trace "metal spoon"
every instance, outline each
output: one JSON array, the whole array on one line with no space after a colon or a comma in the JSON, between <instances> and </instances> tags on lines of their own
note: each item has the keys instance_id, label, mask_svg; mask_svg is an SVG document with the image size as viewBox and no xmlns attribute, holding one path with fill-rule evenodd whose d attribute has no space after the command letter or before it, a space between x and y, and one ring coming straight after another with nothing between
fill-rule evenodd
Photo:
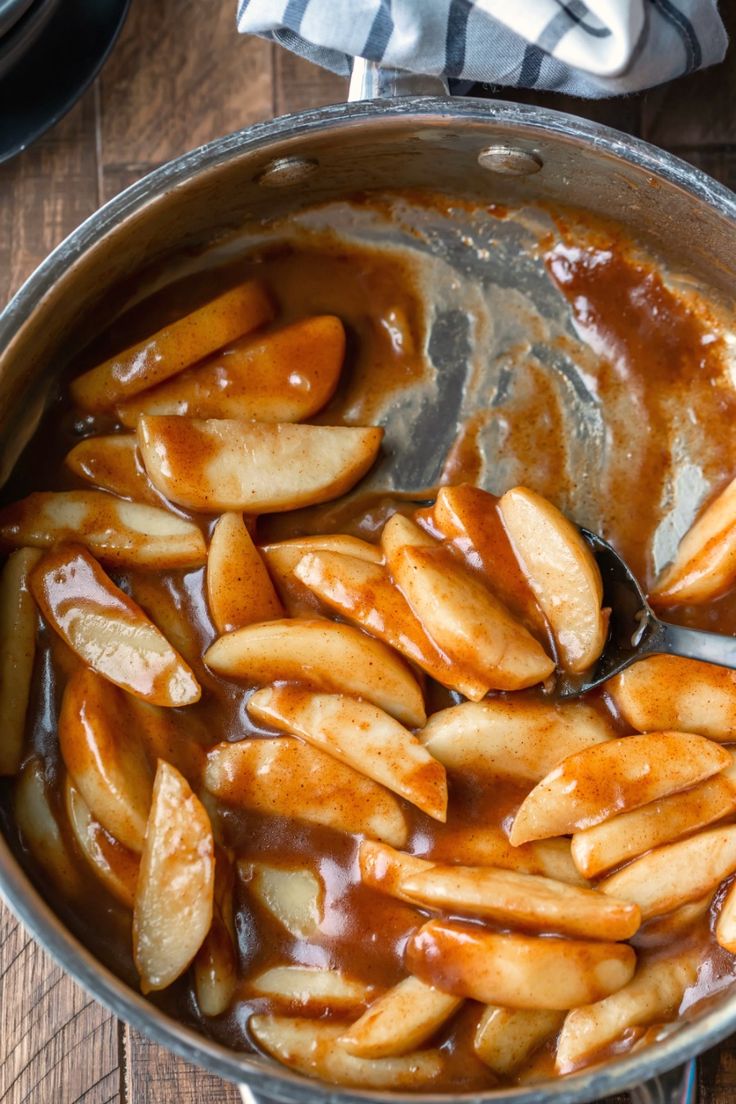
<instances>
[{"instance_id":1,"label":"metal spoon","mask_svg":"<svg viewBox=\"0 0 736 1104\"><path fill-rule=\"evenodd\" d=\"M625 562L607 542L597 535L581 527L581 533L591 546L600 569L603 582L603 605L611 608L609 634L603 651L593 669L578 678L566 676L556 686L557 696L565 698L576 697L595 687L647 655L670 654L699 660L736 669L736 637L684 627L660 620L651 609L638 582Z\"/></svg>"}]
</instances>

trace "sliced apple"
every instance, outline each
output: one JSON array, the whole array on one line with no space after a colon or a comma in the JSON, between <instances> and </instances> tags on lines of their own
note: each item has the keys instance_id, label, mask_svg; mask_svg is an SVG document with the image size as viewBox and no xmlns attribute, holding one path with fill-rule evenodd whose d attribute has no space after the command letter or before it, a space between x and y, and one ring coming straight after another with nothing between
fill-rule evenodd
<instances>
[{"instance_id":1,"label":"sliced apple","mask_svg":"<svg viewBox=\"0 0 736 1104\"><path fill-rule=\"evenodd\" d=\"M498 497L468 484L440 487L432 512L432 527L462 554L468 565L481 572L496 597L539 639L546 641L550 634L549 624L539 605L528 579L518 561L500 514Z\"/></svg>"},{"instance_id":2,"label":"sliced apple","mask_svg":"<svg viewBox=\"0 0 736 1104\"><path fill-rule=\"evenodd\" d=\"M205 654L205 662L218 674L242 679L256 685L285 680L300 682L316 689L362 697L411 727L422 725L426 719L421 690L407 667L386 645L348 625L321 620L305 619L291 620L287 619L252 625L222 637L213 644Z\"/></svg>"},{"instance_id":3,"label":"sliced apple","mask_svg":"<svg viewBox=\"0 0 736 1104\"><path fill-rule=\"evenodd\" d=\"M521 565L552 630L563 666L573 674L589 669L601 654L607 636L608 616L602 609L602 580L593 553L579 531L565 516L543 497L524 487L516 487L502 495L499 506L503 522Z\"/></svg>"},{"instance_id":4,"label":"sliced apple","mask_svg":"<svg viewBox=\"0 0 736 1104\"><path fill-rule=\"evenodd\" d=\"M338 1041L349 1053L364 1058L383 1058L402 1055L415 1050L430 1038L457 1010L463 999L439 991L410 975L371 1004L367 1010Z\"/></svg>"},{"instance_id":5,"label":"sliced apple","mask_svg":"<svg viewBox=\"0 0 736 1104\"><path fill-rule=\"evenodd\" d=\"M320 694L289 685L260 689L249 699L247 708L250 716L279 730L302 738L394 792L436 819L444 822L447 812L447 785L444 767L426 751L415 737L392 717L371 703L338 694Z\"/></svg>"},{"instance_id":6,"label":"sliced apple","mask_svg":"<svg viewBox=\"0 0 736 1104\"><path fill-rule=\"evenodd\" d=\"M671 1019L676 1014L686 990L695 983L699 964L704 952L700 947L690 947L673 955L641 965L632 980L617 992L600 1001L572 1010L566 1018L557 1044L556 1066L559 1073L568 1074L591 1058L596 1056L633 1028Z\"/></svg>"},{"instance_id":7,"label":"sliced apple","mask_svg":"<svg viewBox=\"0 0 736 1104\"><path fill-rule=\"evenodd\" d=\"M478 1058L500 1077L506 1078L513 1074L543 1044L560 1029L565 1018L563 1013L549 1010L511 1009L488 1005L479 1021L474 1038L473 1049Z\"/></svg>"},{"instance_id":8,"label":"sliced apple","mask_svg":"<svg viewBox=\"0 0 736 1104\"><path fill-rule=\"evenodd\" d=\"M517 846L511 845L506 834L500 827L480 825L445 827L433 840L428 857L435 863L447 862L481 866L494 866L523 873L541 875L574 885L587 885L586 879L581 875L572 859L570 841L564 838L542 840Z\"/></svg>"},{"instance_id":9,"label":"sliced apple","mask_svg":"<svg viewBox=\"0 0 736 1104\"><path fill-rule=\"evenodd\" d=\"M446 1067L446 1058L440 1050L419 1051L402 1057L378 1059L356 1058L337 1042L344 1029L344 1025L315 1020L263 1015L253 1015L249 1021L249 1029L258 1045L278 1061L304 1074L334 1084L370 1089L405 1090L409 1091L430 1087L441 1079Z\"/></svg>"},{"instance_id":10,"label":"sliced apple","mask_svg":"<svg viewBox=\"0 0 736 1104\"><path fill-rule=\"evenodd\" d=\"M155 491L146 474L138 454L136 437L132 434L114 434L86 438L74 447L65 457L65 464L72 472L94 486L131 500L161 507L161 498Z\"/></svg>"},{"instance_id":11,"label":"sliced apple","mask_svg":"<svg viewBox=\"0 0 736 1104\"><path fill-rule=\"evenodd\" d=\"M153 704L170 707L187 705L200 699L201 690L190 668L138 606L114 584L83 546L71 543L59 545L43 557L31 574L31 590L46 620L84 662L113 683Z\"/></svg>"},{"instance_id":12,"label":"sliced apple","mask_svg":"<svg viewBox=\"0 0 736 1104\"><path fill-rule=\"evenodd\" d=\"M37 608L29 588L29 576L42 554L34 549L18 549L8 558L0 577L0 775L17 774L23 758L25 738L25 724L36 652Z\"/></svg>"},{"instance_id":13,"label":"sliced apple","mask_svg":"<svg viewBox=\"0 0 736 1104\"><path fill-rule=\"evenodd\" d=\"M736 768L732 765L724 771L680 793L671 795L637 809L619 815L603 823L576 833L572 842L572 856L580 872L591 879L655 847L674 841L690 832L708 825L736 812Z\"/></svg>"},{"instance_id":14,"label":"sliced apple","mask_svg":"<svg viewBox=\"0 0 736 1104\"><path fill-rule=\"evenodd\" d=\"M162 578L150 572L136 572L131 581L131 595L175 649L194 669L201 662L202 646L197 627L188 607L185 590L169 577Z\"/></svg>"},{"instance_id":15,"label":"sliced apple","mask_svg":"<svg viewBox=\"0 0 736 1104\"><path fill-rule=\"evenodd\" d=\"M256 281L250 281L228 291L73 380L70 386L72 398L83 410L94 413L108 410L123 399L155 386L244 334L269 321L273 316L273 307L262 285Z\"/></svg>"},{"instance_id":16,"label":"sliced apple","mask_svg":"<svg viewBox=\"0 0 736 1104\"><path fill-rule=\"evenodd\" d=\"M450 992L486 1003L515 1008L566 1010L601 999L623 987L633 977L636 961L635 952L626 944L502 934L453 921L431 920L410 939L406 953L407 966L424 981Z\"/></svg>"},{"instance_id":17,"label":"sliced apple","mask_svg":"<svg viewBox=\"0 0 736 1104\"><path fill-rule=\"evenodd\" d=\"M731 586L736 578L736 478L703 510L680 542L675 558L658 580L650 596L654 605L698 604L710 601L720 596Z\"/></svg>"},{"instance_id":18,"label":"sliced apple","mask_svg":"<svg viewBox=\"0 0 736 1104\"><path fill-rule=\"evenodd\" d=\"M135 962L141 978L141 987L144 993L165 988L184 972L201 946L210 929L213 911L214 879L214 844L211 825L205 809L192 792L186 780L169 764L160 760L156 774L135 902L133 924L133 945Z\"/></svg>"},{"instance_id":19,"label":"sliced apple","mask_svg":"<svg viewBox=\"0 0 736 1104\"><path fill-rule=\"evenodd\" d=\"M281 867L258 861L241 860L238 867L241 878L258 901L294 937L301 940L310 940L316 935L322 920L324 903L324 886L315 873L307 868Z\"/></svg>"},{"instance_id":20,"label":"sliced apple","mask_svg":"<svg viewBox=\"0 0 736 1104\"><path fill-rule=\"evenodd\" d=\"M615 900L593 889L582 888L547 878L497 868L437 865L402 879L400 886L402 893L420 906L452 913L490 919L506 926L519 927L541 932L554 932L589 939L614 941L630 939L640 925L639 909L624 900Z\"/></svg>"},{"instance_id":21,"label":"sliced apple","mask_svg":"<svg viewBox=\"0 0 736 1104\"><path fill-rule=\"evenodd\" d=\"M626 722L639 731L676 730L696 733L717 741L730 742L736 739L736 671L704 662L668 655L654 655L639 661L606 683L606 690Z\"/></svg>"},{"instance_id":22,"label":"sliced apple","mask_svg":"<svg viewBox=\"0 0 736 1104\"><path fill-rule=\"evenodd\" d=\"M58 726L60 748L67 770L94 818L118 841L134 852L142 851L153 786L153 772L144 745L127 709L125 695L88 668L82 668L68 681L63 697Z\"/></svg>"},{"instance_id":23,"label":"sliced apple","mask_svg":"<svg viewBox=\"0 0 736 1104\"><path fill-rule=\"evenodd\" d=\"M65 787L65 800L67 815L75 838L80 850L104 886L116 899L129 908L133 907L140 862L139 855L122 844L108 833L93 817L81 794L67 776Z\"/></svg>"},{"instance_id":24,"label":"sliced apple","mask_svg":"<svg viewBox=\"0 0 736 1104\"><path fill-rule=\"evenodd\" d=\"M238 984L238 968L233 898L234 882L234 870L230 857L221 849L216 848L212 920L210 928L193 961L194 987L198 1006L203 1015L211 1017L221 1015L229 1006Z\"/></svg>"},{"instance_id":25,"label":"sliced apple","mask_svg":"<svg viewBox=\"0 0 736 1104\"><path fill-rule=\"evenodd\" d=\"M464 703L434 713L418 737L430 753L450 770L459 773L470 772L490 778L505 777L537 783L565 758L586 748L602 744L616 736L611 720L584 702L552 703L532 699L495 697L481 703Z\"/></svg>"},{"instance_id":26,"label":"sliced apple","mask_svg":"<svg viewBox=\"0 0 736 1104\"><path fill-rule=\"evenodd\" d=\"M354 486L374 463L383 435L382 428L261 423L229 419L195 419L172 416L141 415L138 424L138 442L149 479L160 492L178 505L206 512L236 510L259 513L289 510L335 499Z\"/></svg>"},{"instance_id":27,"label":"sliced apple","mask_svg":"<svg viewBox=\"0 0 736 1104\"><path fill-rule=\"evenodd\" d=\"M265 564L246 527L241 514L232 512L221 515L214 528L208 552L206 582L209 608L214 623L219 633L226 633L250 624L283 617L284 611L275 591Z\"/></svg>"},{"instance_id":28,"label":"sliced apple","mask_svg":"<svg viewBox=\"0 0 736 1104\"><path fill-rule=\"evenodd\" d=\"M569 756L534 788L519 808L510 835L511 843L518 844L531 840L567 834L599 824L619 813L634 809L698 783L731 765L733 759L723 747L694 734L674 732L656 732L611 740L591 746Z\"/></svg>"},{"instance_id":29,"label":"sliced apple","mask_svg":"<svg viewBox=\"0 0 736 1104\"><path fill-rule=\"evenodd\" d=\"M403 548L438 548L438 541L424 531L413 521L401 513L394 513L387 520L383 527L380 539L385 561L389 564Z\"/></svg>"},{"instance_id":30,"label":"sliced apple","mask_svg":"<svg viewBox=\"0 0 736 1104\"><path fill-rule=\"evenodd\" d=\"M43 765L37 758L31 758L25 765L17 780L13 796L13 812L22 843L54 885L67 898L73 899L82 894L83 884L77 860L71 846L62 833L56 813L52 806Z\"/></svg>"},{"instance_id":31,"label":"sliced apple","mask_svg":"<svg viewBox=\"0 0 736 1104\"><path fill-rule=\"evenodd\" d=\"M303 966L287 965L272 967L248 981L248 989L257 996L264 997L283 1005L296 1007L313 1012L336 1011L354 1011L365 1006L372 993L371 987L337 970Z\"/></svg>"},{"instance_id":32,"label":"sliced apple","mask_svg":"<svg viewBox=\"0 0 736 1104\"><path fill-rule=\"evenodd\" d=\"M405 546L387 560L391 573L415 614L434 643L458 665L477 671L489 689L515 690L534 685L546 679L554 669L554 663L539 644L490 592L478 578L454 561L446 549Z\"/></svg>"},{"instance_id":33,"label":"sliced apple","mask_svg":"<svg viewBox=\"0 0 736 1104\"><path fill-rule=\"evenodd\" d=\"M8 545L47 548L66 540L82 543L99 558L113 566L150 568L163 570L202 566L206 558L206 549L202 534L197 526L174 515L167 510L140 503L124 501L102 491L38 492L0 511L0 539Z\"/></svg>"},{"instance_id":34,"label":"sliced apple","mask_svg":"<svg viewBox=\"0 0 736 1104\"><path fill-rule=\"evenodd\" d=\"M683 937L692 938L699 926L703 935L708 925L709 914L714 897L713 892L708 892L702 897L679 907L671 912L647 921L631 940L633 946L644 949L670 948Z\"/></svg>"},{"instance_id":35,"label":"sliced apple","mask_svg":"<svg viewBox=\"0 0 736 1104\"><path fill-rule=\"evenodd\" d=\"M380 548L368 542L346 534L326 534L307 537L293 538L264 546L260 550L265 559L279 594L290 616L311 616L313 611L321 612L321 603L309 587L305 586L293 572L304 556L317 552L334 552L379 565L383 558Z\"/></svg>"},{"instance_id":36,"label":"sliced apple","mask_svg":"<svg viewBox=\"0 0 736 1104\"><path fill-rule=\"evenodd\" d=\"M370 840L361 841L359 852L359 867L362 882L372 888L413 905L416 903L402 888L404 881L433 868L434 863Z\"/></svg>"},{"instance_id":37,"label":"sliced apple","mask_svg":"<svg viewBox=\"0 0 736 1104\"><path fill-rule=\"evenodd\" d=\"M126 695L125 702L130 719L130 723L134 726L154 771L158 759L164 759L181 772L194 789L198 789L203 775L206 759L205 747L211 746L211 736L204 721L190 713L183 715L161 707L152 705L131 695Z\"/></svg>"},{"instance_id":38,"label":"sliced apple","mask_svg":"<svg viewBox=\"0 0 736 1104\"><path fill-rule=\"evenodd\" d=\"M397 800L379 785L316 748L290 737L271 739L249 739L218 745L209 753L204 783L210 792L225 802L268 814L288 817L324 825L350 833L362 833L401 846L407 838L407 826Z\"/></svg>"},{"instance_id":39,"label":"sliced apple","mask_svg":"<svg viewBox=\"0 0 736 1104\"><path fill-rule=\"evenodd\" d=\"M139 414L176 415L203 418L233 418L252 419L262 422L296 422L308 418L324 406L334 392L344 357L345 331L339 319L329 314L302 320L264 335L245 337L194 367L118 406L117 413L123 425L135 427Z\"/></svg>"},{"instance_id":40,"label":"sliced apple","mask_svg":"<svg viewBox=\"0 0 736 1104\"><path fill-rule=\"evenodd\" d=\"M732 883L721 901L717 919L715 933L718 944L732 954L736 954L736 883Z\"/></svg>"},{"instance_id":41,"label":"sliced apple","mask_svg":"<svg viewBox=\"0 0 736 1104\"><path fill-rule=\"evenodd\" d=\"M715 890L718 885L736 870L736 825L726 825L653 850L635 860L600 883L598 888L604 893L639 904L643 920L670 912Z\"/></svg>"},{"instance_id":42,"label":"sliced apple","mask_svg":"<svg viewBox=\"0 0 736 1104\"><path fill-rule=\"evenodd\" d=\"M430 638L400 591L392 582L385 568L378 562L333 551L307 553L294 569L294 575L326 605L385 643L416 664L438 682L457 690L472 699L478 700L487 693L487 680L449 659Z\"/></svg>"}]
</instances>

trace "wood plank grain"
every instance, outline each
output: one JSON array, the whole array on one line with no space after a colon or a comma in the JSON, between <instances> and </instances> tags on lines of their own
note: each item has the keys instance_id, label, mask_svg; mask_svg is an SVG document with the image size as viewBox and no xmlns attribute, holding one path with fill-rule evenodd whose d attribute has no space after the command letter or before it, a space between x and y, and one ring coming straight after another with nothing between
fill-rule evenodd
<instances>
[{"instance_id":1,"label":"wood plank grain","mask_svg":"<svg viewBox=\"0 0 736 1104\"><path fill-rule=\"evenodd\" d=\"M270 43L237 34L233 3L203 5L197 0L158 0L154 3L133 3L124 31L100 79L100 165L103 199L111 196L158 165L205 142L272 115L272 60Z\"/></svg>"},{"instance_id":2,"label":"wood plank grain","mask_svg":"<svg viewBox=\"0 0 736 1104\"><path fill-rule=\"evenodd\" d=\"M119 1104L121 1079L117 1020L69 978L39 947L5 906L0 903L0 1041L0 1102L7 1104Z\"/></svg>"},{"instance_id":3,"label":"wood plank grain","mask_svg":"<svg viewBox=\"0 0 736 1104\"><path fill-rule=\"evenodd\" d=\"M98 202L95 138L95 92L91 89L67 116L57 126L30 149L0 167L0 306L5 303L30 273L65 236L96 209Z\"/></svg>"},{"instance_id":4,"label":"wood plank grain","mask_svg":"<svg viewBox=\"0 0 736 1104\"><path fill-rule=\"evenodd\" d=\"M213 1104L241 1104L241 1098L236 1086L189 1064L169 1051L159 1046L126 1024L123 1029L124 1047L126 1059L126 1095L124 1104Z\"/></svg>"},{"instance_id":5,"label":"wood plank grain","mask_svg":"<svg viewBox=\"0 0 736 1104\"><path fill-rule=\"evenodd\" d=\"M273 43L273 115L277 116L341 102L347 98L348 80L321 68Z\"/></svg>"}]
</instances>

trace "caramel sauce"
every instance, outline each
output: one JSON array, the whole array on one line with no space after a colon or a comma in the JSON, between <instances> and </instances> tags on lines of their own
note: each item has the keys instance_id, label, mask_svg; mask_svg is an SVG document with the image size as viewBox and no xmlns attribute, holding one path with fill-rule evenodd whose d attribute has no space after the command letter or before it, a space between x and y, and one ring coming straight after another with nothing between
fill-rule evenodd
<instances>
[{"instance_id":1,"label":"caramel sauce","mask_svg":"<svg viewBox=\"0 0 736 1104\"><path fill-rule=\"evenodd\" d=\"M711 440L706 476L714 481L730 479L736 466L733 427L736 399L723 374L722 341L710 320L667 287L652 265L630 259L624 243L613 241L606 248L550 241L545 259L550 277L570 303L578 333L595 353L595 384L602 403L620 402L622 388L630 396L632 415L626 436L618 435L607 444L627 459L598 491L606 535L649 584L653 576L650 548L669 457L664 438L669 403L686 404ZM198 1011L189 974L151 999L177 1017L239 1050L252 1049L246 1025L251 1012L285 1008L248 992L247 978L270 966L288 963L334 968L376 987L389 987L406 976L405 948L430 915L360 883L356 839L328 828L253 813L207 797L217 840L243 863L260 861L312 870L324 884L323 925L309 941L289 935L257 901L243 877L235 880L236 938L240 980L235 1000L223 1015L208 1019ZM117 322L73 366L74 374L130 345L228 285L255 275L265 283L276 305L279 326L311 315L334 314L344 322L348 336L345 366L335 395L312 422L369 426L389 398L425 377L425 321L411 268L398 255L352 246L323 244L320 250L286 246L170 286ZM186 770L194 785L202 752L219 742L274 735L251 722L245 706L249 689L207 670L200 657L217 636L207 610L203 569L161 572L114 570L114 582L139 604L186 659L203 689L202 700L186 709L169 711L182 741L193 748ZM0 810L11 843L67 923L105 963L136 988L138 983L131 957L130 914L99 882L82 857L77 854L82 893L64 900L23 846L12 822L10 786L2 781ZM530 787L510 781L489 781L468 774L451 777L447 828L402 801L411 836L407 851L451 861L453 834L507 828ZM504 447L538 476L535 489L559 502L566 449L558 407L541 368L521 407L493 413L502 422ZM63 834L74 848L61 800L65 772L59 753L57 722L63 689L77 662L48 628L41 629L27 730L29 752L42 760ZM60 462L79 437L111 430L109 416L82 417L60 397L26 451L2 497L11 502L32 490L76 489L82 482ZM386 518L397 509L412 514L415 505L381 492L305 511L258 519L258 543L314 532L346 532L374 541ZM435 1039L449 1057L444 1089L492 1088L498 1081L472 1053L472 1038L481 1006L470 1000ZM655 934L642 954L668 953L692 938L702 943L705 964L697 986L685 996L689 1012L733 978L733 959L716 946L706 922L669 935L664 949ZM446 462L442 483L476 479L480 471L476 437L490 415L480 414L466 426ZM736 632L736 594L707 607L674 612L684 622ZM515 1080L551 1075L551 1042ZM452 704L457 698L430 681L425 694L430 711ZM172 750L175 738L159 733L159 755ZM191 429L180 440L182 456L191 455ZM427 979L453 983L438 966ZM212 528L212 517L193 517L205 532ZM610 703L596 696L595 708L610 713ZM636 1035L611 1050L634 1044Z\"/></svg>"}]
</instances>

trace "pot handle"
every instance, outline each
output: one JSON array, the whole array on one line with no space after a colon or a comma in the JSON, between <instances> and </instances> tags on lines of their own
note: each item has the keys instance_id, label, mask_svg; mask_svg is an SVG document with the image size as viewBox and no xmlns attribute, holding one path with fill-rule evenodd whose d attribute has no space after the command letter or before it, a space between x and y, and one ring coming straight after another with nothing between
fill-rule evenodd
<instances>
[{"instance_id":1,"label":"pot handle","mask_svg":"<svg viewBox=\"0 0 736 1104\"><path fill-rule=\"evenodd\" d=\"M685 1064L639 1085L630 1091L631 1104L696 1104L698 1094L697 1089L697 1067L695 1058Z\"/></svg>"},{"instance_id":2,"label":"pot handle","mask_svg":"<svg viewBox=\"0 0 736 1104\"><path fill-rule=\"evenodd\" d=\"M381 66L375 62L364 58L354 58L348 94L348 102L376 99L392 99L404 96L448 96L448 86L444 77L424 75L402 70Z\"/></svg>"}]
</instances>

